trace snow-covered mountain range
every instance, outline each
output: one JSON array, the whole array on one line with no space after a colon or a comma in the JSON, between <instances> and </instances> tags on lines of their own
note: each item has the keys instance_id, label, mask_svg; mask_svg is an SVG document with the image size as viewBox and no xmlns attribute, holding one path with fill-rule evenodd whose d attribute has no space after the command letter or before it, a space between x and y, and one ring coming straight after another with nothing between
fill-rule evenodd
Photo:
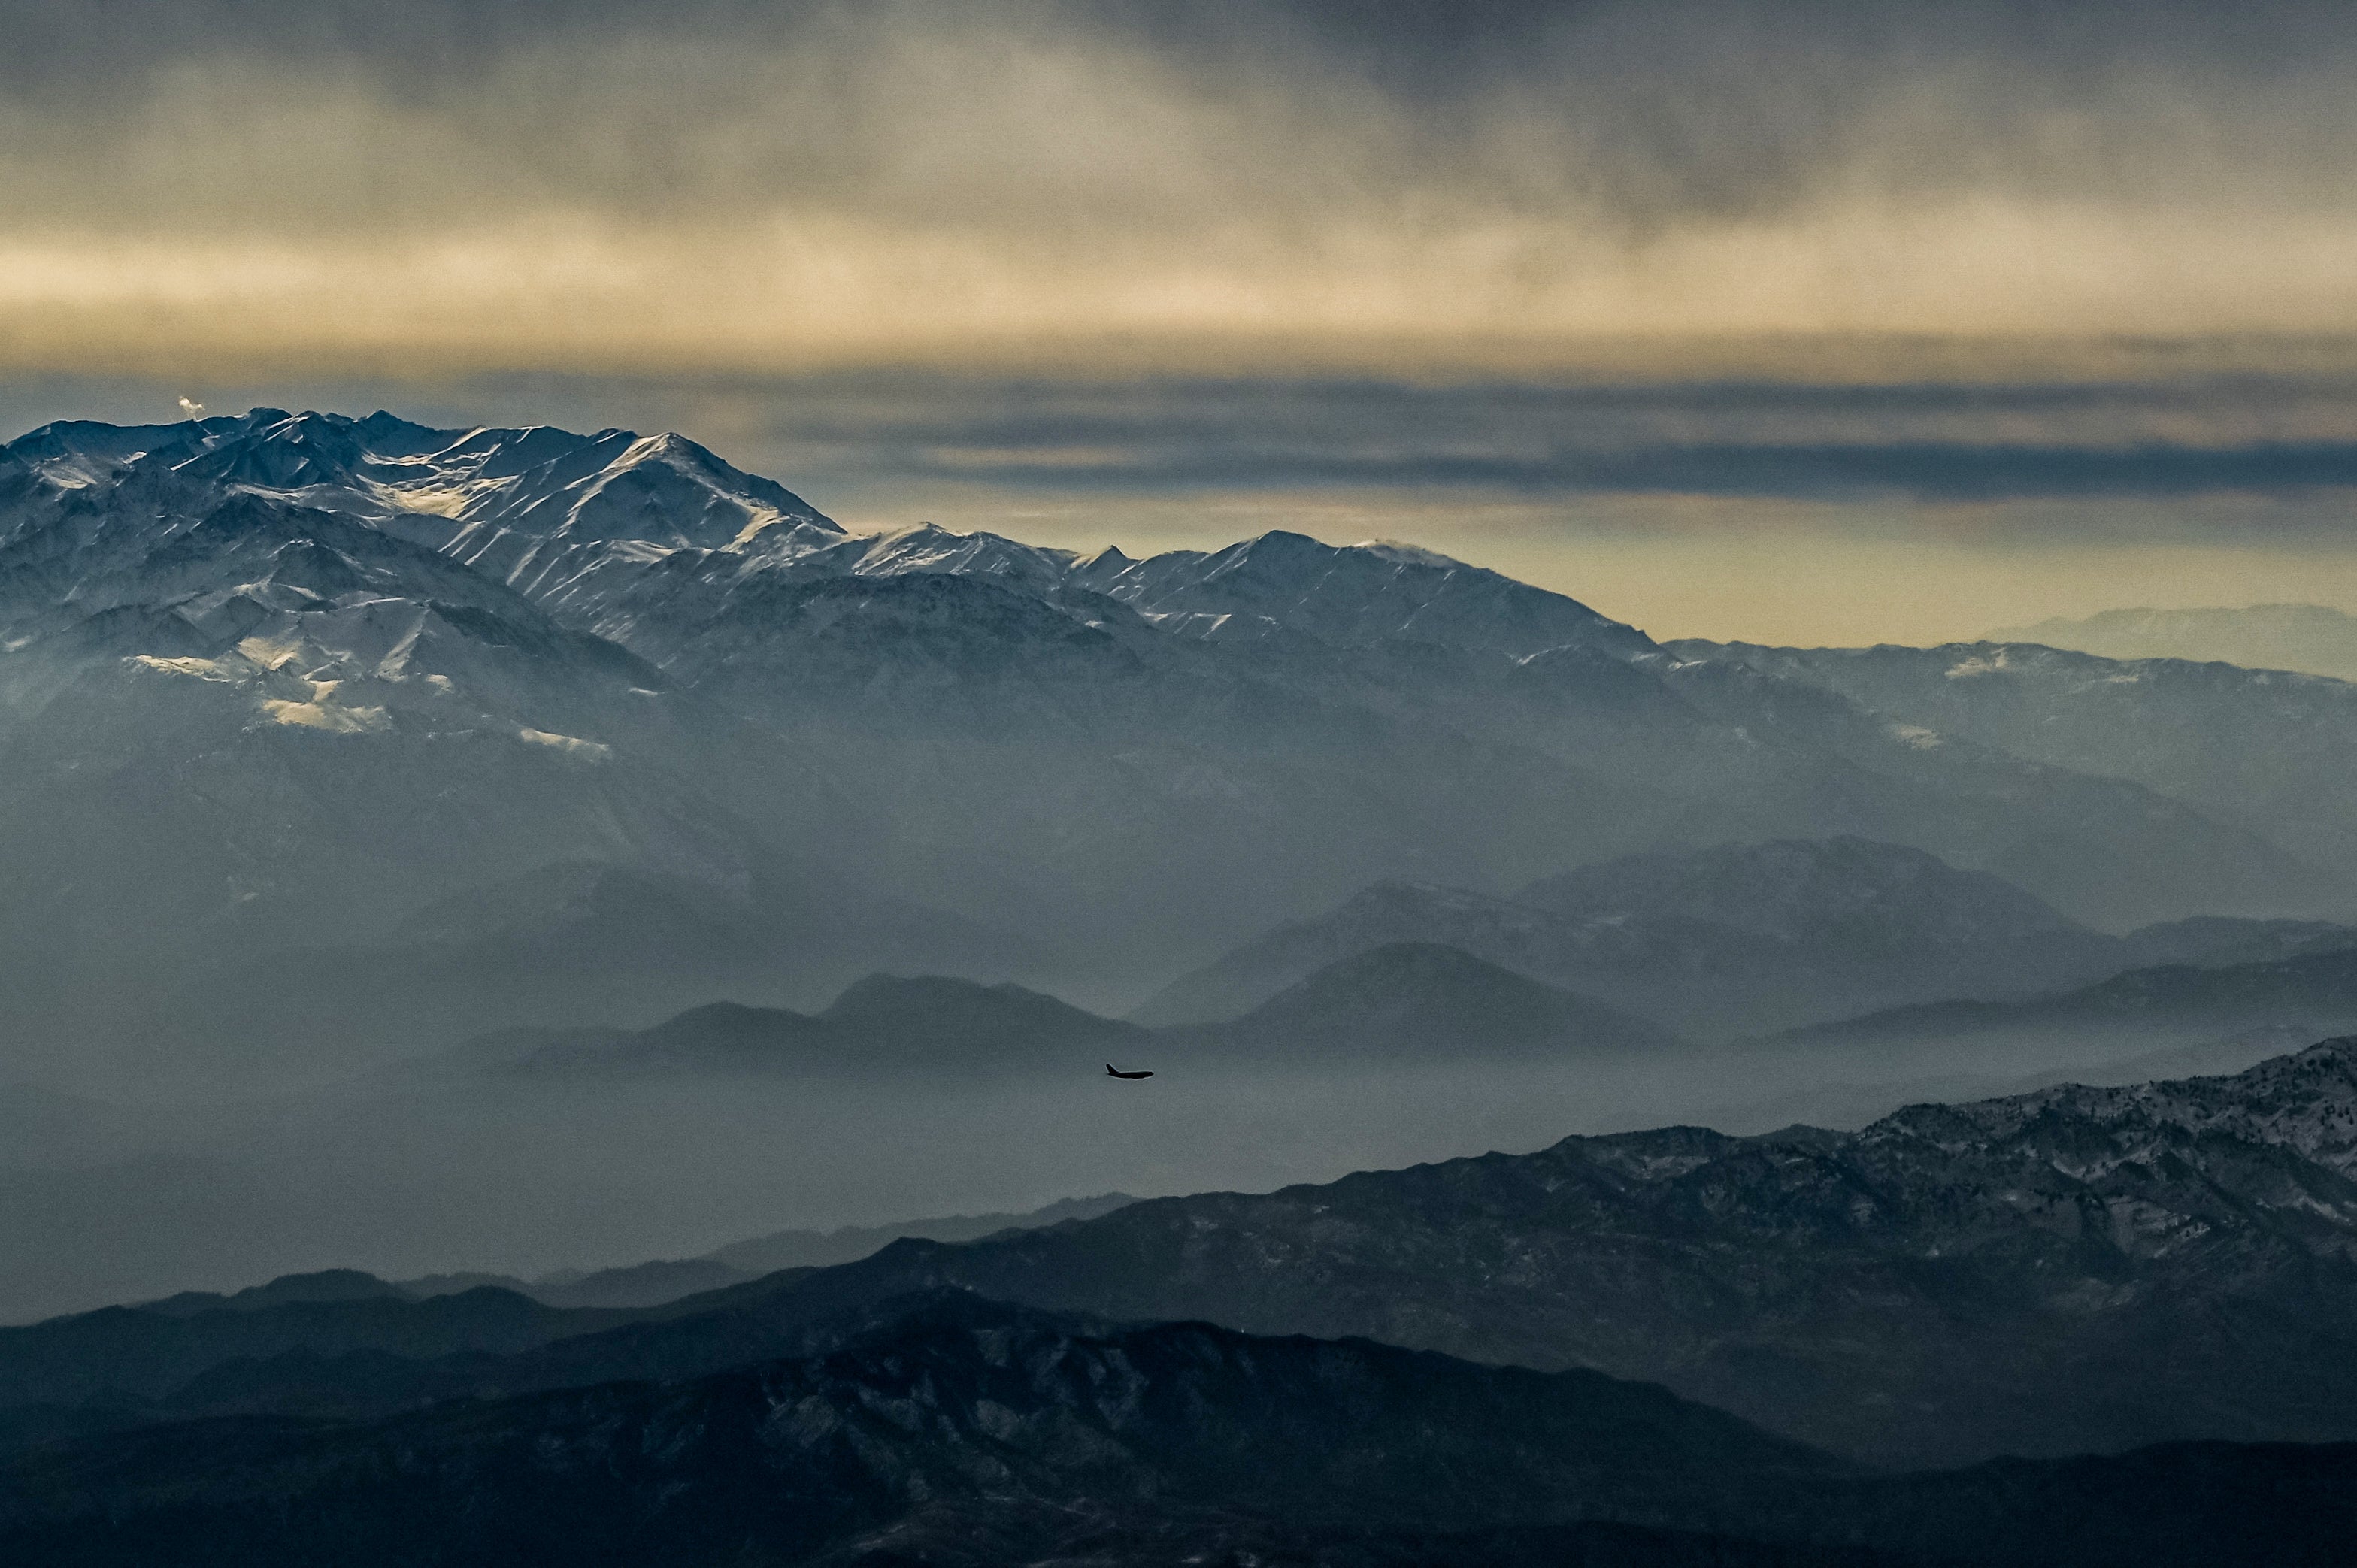
<instances>
[{"instance_id":1,"label":"snow-covered mountain range","mask_svg":"<svg viewBox=\"0 0 2357 1568\"><path fill-rule=\"evenodd\" d=\"M1252 935L1389 879L1504 892L1618 854L1856 834L2007 878L2072 919L2115 929L2203 912L2274 916L2329 911L2357 857L2357 689L2329 681L2013 649L1876 650L1838 656L1656 642L1570 598L1412 547L1330 545L1277 532L1212 553L1080 554L927 526L863 536L680 436L527 429L431 430L399 419L260 411L162 426L53 424L0 450L0 961L24 1003L26 1065L52 1067L94 1030L133 1052L204 1029L273 1060L400 1055L442 993L468 1023L647 1023L713 996L808 1006L873 967L1021 979L1123 1004ZM698 912L569 961L566 934L633 897ZM359 993L380 1002L328 1029L321 1010ZM475 948L544 956L461 972ZM228 975L244 1022L215 1027Z\"/></svg>"}]
</instances>

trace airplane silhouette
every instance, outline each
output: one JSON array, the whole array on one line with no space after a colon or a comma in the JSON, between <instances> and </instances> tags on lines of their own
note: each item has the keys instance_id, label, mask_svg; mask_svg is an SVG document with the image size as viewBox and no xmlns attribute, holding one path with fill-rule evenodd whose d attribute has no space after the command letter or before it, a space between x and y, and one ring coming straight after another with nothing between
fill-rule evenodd
<instances>
[{"instance_id":1,"label":"airplane silhouette","mask_svg":"<svg viewBox=\"0 0 2357 1568\"><path fill-rule=\"evenodd\" d=\"M1151 1070L1131 1071L1127 1072L1117 1070L1109 1062L1106 1066L1106 1072L1112 1078L1125 1079L1140 1079L1155 1076Z\"/></svg>"}]
</instances>

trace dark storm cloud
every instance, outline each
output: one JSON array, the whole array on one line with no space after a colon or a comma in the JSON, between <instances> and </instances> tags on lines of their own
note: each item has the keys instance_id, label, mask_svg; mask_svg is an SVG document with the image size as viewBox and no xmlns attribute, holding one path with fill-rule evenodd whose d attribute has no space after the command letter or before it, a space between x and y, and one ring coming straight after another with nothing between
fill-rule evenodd
<instances>
[{"instance_id":1,"label":"dark storm cloud","mask_svg":"<svg viewBox=\"0 0 2357 1568\"><path fill-rule=\"evenodd\" d=\"M898 370L747 378L491 377L458 384L200 385L215 405L315 404L355 413L382 404L450 424L530 418L582 427L685 428L813 495L953 484L1066 498L1338 492L1562 499L1616 494L1853 501L2175 500L2227 494L2357 491L2357 372L2196 373L2103 381L1961 380L1841 383L1722 378L1610 382L1156 376L1055 378ZM168 413L177 392L156 385L46 379L0 385L0 435L66 413L138 420ZM2071 532L2070 518L2048 518L2046 534Z\"/></svg>"},{"instance_id":2,"label":"dark storm cloud","mask_svg":"<svg viewBox=\"0 0 2357 1568\"><path fill-rule=\"evenodd\" d=\"M1890 497L1940 500L2004 500L2059 497L2121 496L2162 499L2215 492L2357 487L2357 441L2266 444L2224 449L2152 446L2126 449L1922 443L1667 446L1602 453L1567 450L1535 456L1420 453L1334 456L1306 453L1217 451L1174 457L1160 452L1090 453L1082 460L963 462L956 454L913 463L908 472L1071 489L1314 488L1346 486L1474 489L1558 497L1594 492L1835 499Z\"/></svg>"},{"instance_id":3,"label":"dark storm cloud","mask_svg":"<svg viewBox=\"0 0 2357 1568\"><path fill-rule=\"evenodd\" d=\"M742 406L764 410L762 427L824 464L855 459L877 472L1082 493L1286 489L1491 491L1564 498L1601 492L1834 499L1889 496L1932 501L2121 497L2169 499L2222 492L2357 489L2357 379L2341 375L2203 375L2105 382L1910 382L1868 385L1718 380L1605 385L1180 379L1074 382L869 374L740 385Z\"/></svg>"},{"instance_id":4,"label":"dark storm cloud","mask_svg":"<svg viewBox=\"0 0 2357 1568\"><path fill-rule=\"evenodd\" d=\"M2134 138L2158 134L2198 154L2261 156L2274 172L2344 145L2352 114L2332 102L2357 37L2348 8L2287 0L2231 7L2169 1L1932 4L1902 0L1667 0L1663 3L1513 0L991 0L958 6L873 0L724 0L372 4L359 0L11 0L0 81L11 93L59 107L142 98L164 72L242 61L289 78L326 77L411 107L463 114L472 93L525 91L524 112L593 117L603 74L591 68L578 93L517 63L629 51L723 52L698 67L717 96L670 102L667 125L638 124L649 173L680 173L681 143L746 109L736 94L760 90L760 66L783 53L819 64L792 85L826 100L902 45L939 45L970 60L929 82L938 95L892 105L909 119L952 120L992 91L1001 51L1092 50L1111 76L1143 66L1189 84L1219 107L1265 118L1253 99L1289 85L1313 118L1338 111L1318 100L1364 90L1391 116L1407 154L1459 167L1469 157L1511 197L1544 203L1569 190L1637 212L1762 210L1804 194L1813 177L1894 139L1914 178L1966 181L1994 174L2107 190L2139 180ZM758 171L785 188L826 174L846 150L801 126L803 168Z\"/></svg>"}]
</instances>

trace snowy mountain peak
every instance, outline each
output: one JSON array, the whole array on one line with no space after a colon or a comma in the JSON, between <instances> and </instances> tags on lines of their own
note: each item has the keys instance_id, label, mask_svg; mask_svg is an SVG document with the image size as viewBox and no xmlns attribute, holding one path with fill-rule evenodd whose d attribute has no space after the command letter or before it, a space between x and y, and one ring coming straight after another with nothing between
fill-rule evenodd
<instances>
[{"instance_id":1,"label":"snowy mountain peak","mask_svg":"<svg viewBox=\"0 0 2357 1568\"><path fill-rule=\"evenodd\" d=\"M925 522L909 529L876 535L853 569L862 575L886 575L911 572L941 572L980 576L1018 584L1036 590L1053 590L1070 576L1074 560L1070 552L1032 546L986 532L963 535Z\"/></svg>"},{"instance_id":2,"label":"snowy mountain peak","mask_svg":"<svg viewBox=\"0 0 2357 1568\"><path fill-rule=\"evenodd\" d=\"M1445 571L1478 570L1457 559L1421 546L1394 541L1372 540L1359 543L1354 549L1403 564L1434 568Z\"/></svg>"},{"instance_id":3,"label":"snowy mountain peak","mask_svg":"<svg viewBox=\"0 0 2357 1568\"><path fill-rule=\"evenodd\" d=\"M1100 556L1074 568L1080 585L1125 602L1171 629L1200 629L1205 618L1232 617L1239 623L1293 633L1346 648L1386 641L1420 641L1522 656L1564 645L1598 647L1621 659L1653 651L1646 636L1566 596L1424 551L1389 544L1335 546L1281 529L1212 553L1172 552L1140 562ZM1233 636L1224 624L1217 635Z\"/></svg>"},{"instance_id":4,"label":"snowy mountain peak","mask_svg":"<svg viewBox=\"0 0 2357 1568\"><path fill-rule=\"evenodd\" d=\"M470 526L478 532L468 552L479 556L489 540L513 535L606 542L632 540L665 547L732 548L780 523L841 532L806 502L772 481L740 471L696 444L673 433L646 437L617 428L583 435L550 427L434 429L379 411L364 418L262 407L242 414L140 428L68 421L42 427L1 450L67 489L162 476L177 485L275 495L368 520L435 547L449 549Z\"/></svg>"}]
</instances>

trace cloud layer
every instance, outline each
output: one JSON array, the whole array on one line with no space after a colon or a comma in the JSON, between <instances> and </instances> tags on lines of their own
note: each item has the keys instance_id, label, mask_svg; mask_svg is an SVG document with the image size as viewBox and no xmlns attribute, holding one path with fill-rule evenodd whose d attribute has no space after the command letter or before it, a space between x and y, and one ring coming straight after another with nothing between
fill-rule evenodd
<instances>
[{"instance_id":1,"label":"cloud layer","mask_svg":"<svg viewBox=\"0 0 2357 1568\"><path fill-rule=\"evenodd\" d=\"M2330 8L1868 4L1247 4L640 5L77 4L16 0L0 97L0 352L20 363L145 365L234 356L434 365L739 365L1129 354L1209 366L1315 361L1401 367L1559 361L1616 337L1844 332L2186 335L2357 330L2357 216L2342 192L2357 141L2357 27Z\"/></svg>"}]
</instances>

